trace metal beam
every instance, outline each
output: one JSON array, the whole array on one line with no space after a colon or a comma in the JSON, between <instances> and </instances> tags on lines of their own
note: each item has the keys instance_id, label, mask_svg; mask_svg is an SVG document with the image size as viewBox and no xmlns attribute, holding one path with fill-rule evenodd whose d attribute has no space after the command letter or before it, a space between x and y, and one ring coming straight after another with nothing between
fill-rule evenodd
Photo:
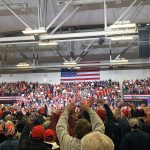
<instances>
[{"instance_id":1,"label":"metal beam","mask_svg":"<svg viewBox=\"0 0 150 150\"><path fill-rule=\"evenodd\" d=\"M142 0L135 8L130 14L125 17L123 21L127 20L127 19L133 15L140 7L144 2L146 0Z\"/></svg>"},{"instance_id":2,"label":"metal beam","mask_svg":"<svg viewBox=\"0 0 150 150\"><path fill-rule=\"evenodd\" d=\"M107 7L106 0L104 0L104 26L105 24L104 28L105 32L107 29Z\"/></svg>"},{"instance_id":3,"label":"metal beam","mask_svg":"<svg viewBox=\"0 0 150 150\"><path fill-rule=\"evenodd\" d=\"M137 34L137 31L134 29L130 29L128 30L124 30L108 31L110 32L104 31L98 31L90 32L74 33L58 34L49 35L47 34L40 35L39 38L41 40L58 40L62 39L62 40L66 39L77 38L85 38L98 37L104 35L105 37L105 35L109 36L114 35L120 35L133 34Z\"/></svg>"},{"instance_id":4,"label":"metal beam","mask_svg":"<svg viewBox=\"0 0 150 150\"><path fill-rule=\"evenodd\" d=\"M44 14L43 18L44 22L43 20L44 24L43 22L45 28L46 28L46 24L47 14L47 2L49 1L45 0L44 1L44 5L43 16Z\"/></svg>"},{"instance_id":5,"label":"metal beam","mask_svg":"<svg viewBox=\"0 0 150 150\"><path fill-rule=\"evenodd\" d=\"M36 62L36 66L40 65L39 64L39 55L37 51L37 55L36 59L37 61Z\"/></svg>"},{"instance_id":6,"label":"metal beam","mask_svg":"<svg viewBox=\"0 0 150 150\"><path fill-rule=\"evenodd\" d=\"M24 59L25 61L31 65L32 63L30 59L24 54L19 50L17 48L17 50Z\"/></svg>"},{"instance_id":7,"label":"metal beam","mask_svg":"<svg viewBox=\"0 0 150 150\"><path fill-rule=\"evenodd\" d=\"M38 16L37 14L38 20L38 27L40 28L41 27L40 20L40 0L37 0L38 8Z\"/></svg>"},{"instance_id":8,"label":"metal beam","mask_svg":"<svg viewBox=\"0 0 150 150\"><path fill-rule=\"evenodd\" d=\"M137 11L131 16L130 20L131 20L135 21L135 17L136 19L140 13L141 13L143 8L145 8L143 4L142 6L135 10ZM147 22L146 21L146 23L147 23Z\"/></svg>"},{"instance_id":9,"label":"metal beam","mask_svg":"<svg viewBox=\"0 0 150 150\"><path fill-rule=\"evenodd\" d=\"M146 61L142 62L144 61L141 61L137 62L127 62L121 63L123 62L117 63L112 63L108 62L104 63L93 63L77 64L72 67L83 67L98 66L111 66L109 65L114 66L125 66L136 65L140 65L138 66L143 65L150 65L150 61ZM4 70L8 70L19 69L17 70L22 69L41 69L56 68L61 68L65 66L61 64L51 65L53 64L51 64L49 65L34 66L20 67L14 67L10 66L4 67L0 67L0 69Z\"/></svg>"},{"instance_id":10,"label":"metal beam","mask_svg":"<svg viewBox=\"0 0 150 150\"><path fill-rule=\"evenodd\" d=\"M112 60L112 49L111 40L110 43L110 63Z\"/></svg>"},{"instance_id":11,"label":"metal beam","mask_svg":"<svg viewBox=\"0 0 150 150\"><path fill-rule=\"evenodd\" d=\"M58 14L49 24L46 28L47 31L56 21L65 10L70 4L71 4L72 0L70 0L63 8Z\"/></svg>"},{"instance_id":12,"label":"metal beam","mask_svg":"<svg viewBox=\"0 0 150 150\"><path fill-rule=\"evenodd\" d=\"M70 42L70 59L72 59L73 61L74 57L74 42L72 42L74 41Z\"/></svg>"},{"instance_id":13,"label":"metal beam","mask_svg":"<svg viewBox=\"0 0 150 150\"><path fill-rule=\"evenodd\" d=\"M56 53L65 61L69 61L56 49L55 48Z\"/></svg>"},{"instance_id":14,"label":"metal beam","mask_svg":"<svg viewBox=\"0 0 150 150\"><path fill-rule=\"evenodd\" d=\"M7 56L8 52L6 49L4 57L4 66L6 66L7 62L8 54Z\"/></svg>"},{"instance_id":15,"label":"metal beam","mask_svg":"<svg viewBox=\"0 0 150 150\"><path fill-rule=\"evenodd\" d=\"M52 30L50 34L54 34L68 19L70 19L71 16L76 12L77 12L77 10L82 6L78 6L78 7L73 10L75 11L73 11L68 15L70 16L68 16L57 26Z\"/></svg>"},{"instance_id":16,"label":"metal beam","mask_svg":"<svg viewBox=\"0 0 150 150\"><path fill-rule=\"evenodd\" d=\"M84 51L82 51L79 57L75 60L77 63L81 61L83 58L84 57L88 54L89 50L89 49L91 46L96 40L95 40L91 42Z\"/></svg>"},{"instance_id":17,"label":"metal beam","mask_svg":"<svg viewBox=\"0 0 150 150\"><path fill-rule=\"evenodd\" d=\"M22 45L27 44L35 44L36 45L40 42L38 41L31 41L23 42L19 42L15 41L17 42L13 42L9 43L11 42L7 43L9 42L1 43L0 42L0 46L9 45L21 45L24 44ZM58 40L53 41L56 42L60 43L67 42L71 42L76 41L77 42L82 41L86 41L97 40L100 38L86 38L82 39L78 38L80 39L72 39Z\"/></svg>"},{"instance_id":18,"label":"metal beam","mask_svg":"<svg viewBox=\"0 0 150 150\"><path fill-rule=\"evenodd\" d=\"M9 37L2 37L0 38L0 42L10 42L13 41L11 42L16 41L28 41L35 40L35 37L31 35L32 36L23 36Z\"/></svg>"},{"instance_id":19,"label":"metal beam","mask_svg":"<svg viewBox=\"0 0 150 150\"><path fill-rule=\"evenodd\" d=\"M2 54L0 52L0 66L2 66Z\"/></svg>"},{"instance_id":20,"label":"metal beam","mask_svg":"<svg viewBox=\"0 0 150 150\"><path fill-rule=\"evenodd\" d=\"M115 24L123 18L128 12L131 8L137 1L138 0L134 0L133 4L132 2L131 4L120 17L116 20L114 24Z\"/></svg>"},{"instance_id":21,"label":"metal beam","mask_svg":"<svg viewBox=\"0 0 150 150\"><path fill-rule=\"evenodd\" d=\"M14 12L6 3L1 0L0 1L0 3L4 5L16 18L17 16L17 19L21 21L26 27L31 29L31 27L27 24Z\"/></svg>"},{"instance_id":22,"label":"metal beam","mask_svg":"<svg viewBox=\"0 0 150 150\"><path fill-rule=\"evenodd\" d=\"M116 60L122 56L132 47L134 43L138 38L134 39L128 46L128 47L123 50L115 59Z\"/></svg>"},{"instance_id":23,"label":"metal beam","mask_svg":"<svg viewBox=\"0 0 150 150\"><path fill-rule=\"evenodd\" d=\"M35 55L35 46L33 44L33 64L34 68L36 64Z\"/></svg>"},{"instance_id":24,"label":"metal beam","mask_svg":"<svg viewBox=\"0 0 150 150\"><path fill-rule=\"evenodd\" d=\"M15 46L14 47L20 54L24 59L25 61L31 65L32 63L30 59L21 51Z\"/></svg>"},{"instance_id":25,"label":"metal beam","mask_svg":"<svg viewBox=\"0 0 150 150\"><path fill-rule=\"evenodd\" d=\"M43 25L42 26L43 22L43 18L42 15L43 3L42 4L43 0L40 0L40 22L42 27Z\"/></svg>"}]
</instances>

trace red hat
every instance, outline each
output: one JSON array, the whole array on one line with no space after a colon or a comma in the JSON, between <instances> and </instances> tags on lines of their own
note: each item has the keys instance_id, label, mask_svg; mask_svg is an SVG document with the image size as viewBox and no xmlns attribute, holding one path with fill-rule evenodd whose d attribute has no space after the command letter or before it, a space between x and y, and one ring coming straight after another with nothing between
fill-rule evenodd
<instances>
[{"instance_id":1,"label":"red hat","mask_svg":"<svg viewBox=\"0 0 150 150\"><path fill-rule=\"evenodd\" d=\"M105 121L106 119L106 111L102 108L98 109L97 112L98 116L103 120L101 121Z\"/></svg>"},{"instance_id":2,"label":"red hat","mask_svg":"<svg viewBox=\"0 0 150 150\"><path fill-rule=\"evenodd\" d=\"M123 112L124 116L129 117L130 115L130 110L127 108L123 110Z\"/></svg>"},{"instance_id":3,"label":"red hat","mask_svg":"<svg viewBox=\"0 0 150 150\"><path fill-rule=\"evenodd\" d=\"M44 129L41 125L37 125L33 127L32 132L32 136L31 134L32 138L38 139L42 139L44 135Z\"/></svg>"},{"instance_id":4,"label":"red hat","mask_svg":"<svg viewBox=\"0 0 150 150\"><path fill-rule=\"evenodd\" d=\"M49 141L53 140L56 135L55 131L51 129L47 129L46 131L45 129L44 135L44 139L45 141Z\"/></svg>"}]
</instances>

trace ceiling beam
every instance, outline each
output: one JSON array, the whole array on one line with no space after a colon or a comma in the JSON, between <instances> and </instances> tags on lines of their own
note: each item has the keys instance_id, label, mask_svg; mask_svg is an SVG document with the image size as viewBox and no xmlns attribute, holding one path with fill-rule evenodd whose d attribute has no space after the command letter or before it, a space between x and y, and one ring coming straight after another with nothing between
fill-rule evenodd
<instances>
[{"instance_id":1,"label":"ceiling beam","mask_svg":"<svg viewBox=\"0 0 150 150\"><path fill-rule=\"evenodd\" d=\"M135 0L128 0L124 1L120 2L122 3L118 3L115 1L111 2L107 2L107 7L108 9L115 8L129 7L129 3L130 4ZM85 4L81 7L80 11L93 10L105 9L104 8L103 3L98 3L100 4ZM150 5L150 1L148 0L144 0L146 1L142 4L145 5ZM137 2L133 5L136 6L143 0L137 0Z\"/></svg>"},{"instance_id":2,"label":"ceiling beam","mask_svg":"<svg viewBox=\"0 0 150 150\"><path fill-rule=\"evenodd\" d=\"M30 28L30 26L21 18L20 17L20 16L15 13L11 8L12 7L9 7L6 3L1 0L0 3L4 5L17 19L28 28Z\"/></svg>"}]
</instances>

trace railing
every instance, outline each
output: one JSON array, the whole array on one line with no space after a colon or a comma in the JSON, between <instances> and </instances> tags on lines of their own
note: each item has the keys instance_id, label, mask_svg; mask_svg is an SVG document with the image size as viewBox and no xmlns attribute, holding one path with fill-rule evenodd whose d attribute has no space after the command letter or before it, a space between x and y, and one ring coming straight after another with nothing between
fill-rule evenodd
<instances>
[{"instance_id":1,"label":"railing","mask_svg":"<svg viewBox=\"0 0 150 150\"><path fill-rule=\"evenodd\" d=\"M9 101L10 103L10 101L13 102L19 101L23 99L22 98L21 96L3 96L5 97L0 97L0 102L3 102L1 101L5 102Z\"/></svg>"},{"instance_id":2,"label":"railing","mask_svg":"<svg viewBox=\"0 0 150 150\"><path fill-rule=\"evenodd\" d=\"M138 100L136 101L141 100L146 100L150 99L150 94L127 94L123 96L123 99L126 100Z\"/></svg>"}]
</instances>

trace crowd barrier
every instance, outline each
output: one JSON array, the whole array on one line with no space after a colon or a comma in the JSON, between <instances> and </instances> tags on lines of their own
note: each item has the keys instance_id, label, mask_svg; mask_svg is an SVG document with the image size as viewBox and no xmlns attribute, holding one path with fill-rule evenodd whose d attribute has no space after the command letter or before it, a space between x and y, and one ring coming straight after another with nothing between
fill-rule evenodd
<instances>
[{"instance_id":1,"label":"crowd barrier","mask_svg":"<svg viewBox=\"0 0 150 150\"><path fill-rule=\"evenodd\" d=\"M125 96L124 94L123 99L128 101L131 100L138 100L136 101L141 100L146 100L150 99L150 94L132 94L134 95L130 94L131 95L128 94L126 95Z\"/></svg>"},{"instance_id":2,"label":"crowd barrier","mask_svg":"<svg viewBox=\"0 0 150 150\"><path fill-rule=\"evenodd\" d=\"M0 103L13 103L17 101L21 101L22 99L22 97L20 96L6 96L4 97L0 97Z\"/></svg>"}]
</instances>

